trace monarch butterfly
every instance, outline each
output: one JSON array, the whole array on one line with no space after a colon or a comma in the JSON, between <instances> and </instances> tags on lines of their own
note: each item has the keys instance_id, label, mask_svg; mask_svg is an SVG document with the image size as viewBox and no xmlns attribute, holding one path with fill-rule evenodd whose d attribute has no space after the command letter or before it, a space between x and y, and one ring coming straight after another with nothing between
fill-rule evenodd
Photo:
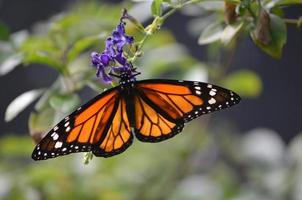
<instances>
[{"instance_id":1,"label":"monarch butterfly","mask_svg":"<svg viewBox=\"0 0 302 200\"><path fill-rule=\"evenodd\" d=\"M32 154L33 160L43 160L59 156L77 152L86 152L91 151L96 156L105 157L109 157L123 152L131 145L134 134L140 141L147 142L159 142L165 140L174 136L182 131L184 124L203 114L205 114L229 107L240 102L240 97L234 92L217 86L201 82L168 80L153 79L149 80L136 81L134 77L140 73L133 74L129 71L125 71L118 76L120 83L118 86L108 90L97 96L65 118L46 134L46 135L35 148Z\"/></svg>"}]
</instances>

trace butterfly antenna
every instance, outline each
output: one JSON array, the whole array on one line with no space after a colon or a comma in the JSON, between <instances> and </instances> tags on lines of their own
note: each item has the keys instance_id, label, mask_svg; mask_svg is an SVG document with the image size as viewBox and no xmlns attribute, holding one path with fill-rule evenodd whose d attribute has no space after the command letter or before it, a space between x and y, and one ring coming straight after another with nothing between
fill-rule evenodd
<instances>
[{"instance_id":1,"label":"butterfly antenna","mask_svg":"<svg viewBox=\"0 0 302 200\"><path fill-rule=\"evenodd\" d=\"M112 73L110 70L109 75L117 78L121 78L122 77L118 75L113 73Z\"/></svg>"}]
</instances>

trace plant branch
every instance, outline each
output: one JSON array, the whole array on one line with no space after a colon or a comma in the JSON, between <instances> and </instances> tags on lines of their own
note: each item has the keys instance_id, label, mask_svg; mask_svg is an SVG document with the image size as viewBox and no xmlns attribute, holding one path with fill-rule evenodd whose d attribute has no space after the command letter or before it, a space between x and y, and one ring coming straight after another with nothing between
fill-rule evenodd
<instances>
[{"instance_id":1,"label":"plant branch","mask_svg":"<svg viewBox=\"0 0 302 200\"><path fill-rule=\"evenodd\" d=\"M290 25L295 25L299 27L302 25L302 19L301 21L302 17L298 18L300 19L291 19L285 18L283 19L285 23L289 24Z\"/></svg>"}]
</instances>

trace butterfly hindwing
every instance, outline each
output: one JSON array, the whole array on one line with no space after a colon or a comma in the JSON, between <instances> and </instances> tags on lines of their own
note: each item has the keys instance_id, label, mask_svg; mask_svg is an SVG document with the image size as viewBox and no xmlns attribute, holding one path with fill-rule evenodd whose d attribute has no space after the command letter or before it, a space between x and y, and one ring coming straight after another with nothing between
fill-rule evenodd
<instances>
[{"instance_id":1,"label":"butterfly hindwing","mask_svg":"<svg viewBox=\"0 0 302 200\"><path fill-rule=\"evenodd\" d=\"M137 95L134 100L135 110L135 133L137 138L142 141L147 142L158 142L172 137L182 131L184 124L183 120L176 120L171 117L165 113L157 106L150 101L150 100L143 96Z\"/></svg>"},{"instance_id":2,"label":"butterfly hindwing","mask_svg":"<svg viewBox=\"0 0 302 200\"><path fill-rule=\"evenodd\" d=\"M112 119L108 122L109 126L108 130L106 130L105 136L104 140L102 140L97 144L93 150L94 155L104 157L114 156L115 155L121 153L127 149L131 144L133 139L133 136L131 132L130 123L127 115L126 108L126 104L125 99L121 97L117 102L115 108L112 113Z\"/></svg>"},{"instance_id":3,"label":"butterfly hindwing","mask_svg":"<svg viewBox=\"0 0 302 200\"><path fill-rule=\"evenodd\" d=\"M240 101L240 97L235 93L229 90L213 85L201 82L166 80L143 80L136 83L137 95L135 100L136 118L136 135L140 140L148 142L158 142L174 136L181 131L185 123L190 121L198 116L226 108L238 103ZM164 127L169 124L159 124L160 120L154 121L150 126L146 126L145 123L149 124L153 120L149 120L150 116L157 116L154 118L162 118L172 124L170 130ZM143 109L148 107L147 112Z\"/></svg>"}]
</instances>

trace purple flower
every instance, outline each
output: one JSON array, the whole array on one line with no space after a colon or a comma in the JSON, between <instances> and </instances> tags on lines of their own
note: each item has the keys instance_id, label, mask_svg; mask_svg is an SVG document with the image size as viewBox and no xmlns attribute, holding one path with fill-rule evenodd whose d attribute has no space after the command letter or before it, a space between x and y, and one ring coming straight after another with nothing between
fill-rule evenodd
<instances>
[{"instance_id":1,"label":"purple flower","mask_svg":"<svg viewBox=\"0 0 302 200\"><path fill-rule=\"evenodd\" d=\"M127 62L127 59L124 57L122 52L120 52L115 56L115 60L121 65L125 66Z\"/></svg>"},{"instance_id":2,"label":"purple flower","mask_svg":"<svg viewBox=\"0 0 302 200\"><path fill-rule=\"evenodd\" d=\"M101 67L97 69L97 77L101 77L106 84L110 84L112 82L113 78L105 72L105 68Z\"/></svg>"},{"instance_id":3,"label":"purple flower","mask_svg":"<svg viewBox=\"0 0 302 200\"><path fill-rule=\"evenodd\" d=\"M97 74L96 72L97 77L101 77L105 83L111 83L113 79L107 71L112 71L119 74L125 71L129 71L131 75L132 68L132 64L126 60L128 59L124 55L123 48L127 45L131 45L135 39L131 36L126 35L125 30L125 23L123 20L130 16L125 10L120 20L120 22L112 33L112 35L106 39L105 45L105 49L102 53L92 52L91 55L91 62L93 66L97 68Z\"/></svg>"},{"instance_id":4,"label":"purple flower","mask_svg":"<svg viewBox=\"0 0 302 200\"><path fill-rule=\"evenodd\" d=\"M104 52L111 56L112 57L114 57L116 53L114 47L114 43L112 38L110 37L106 39L106 41L105 45L106 43L105 47L106 45Z\"/></svg>"},{"instance_id":5,"label":"purple flower","mask_svg":"<svg viewBox=\"0 0 302 200\"><path fill-rule=\"evenodd\" d=\"M91 55L91 60L92 64L96 67L102 66L104 67L108 66L111 59L109 55L105 53L100 54L95 52L92 52Z\"/></svg>"},{"instance_id":6,"label":"purple flower","mask_svg":"<svg viewBox=\"0 0 302 200\"><path fill-rule=\"evenodd\" d=\"M120 24L116 27L115 32L114 30L112 34L113 38L113 41L117 48L118 53L119 52L122 52L125 45L133 43L134 38L131 36L127 36L125 33L125 24L124 22L120 22Z\"/></svg>"}]
</instances>

